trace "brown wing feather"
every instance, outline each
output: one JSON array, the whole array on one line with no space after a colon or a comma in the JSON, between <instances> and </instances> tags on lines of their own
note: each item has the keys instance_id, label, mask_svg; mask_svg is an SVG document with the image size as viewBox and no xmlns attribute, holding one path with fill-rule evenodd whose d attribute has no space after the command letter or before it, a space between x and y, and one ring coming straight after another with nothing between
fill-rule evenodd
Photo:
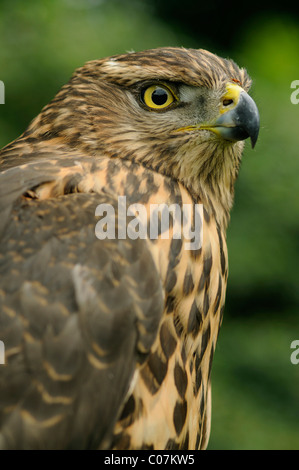
<instances>
[{"instance_id":1,"label":"brown wing feather","mask_svg":"<svg viewBox=\"0 0 299 470\"><path fill-rule=\"evenodd\" d=\"M23 170L22 182L16 178L16 169L1 174L1 190L6 196L5 204L6 220L2 227L0 250L0 328L5 347L7 365L1 368L0 382L1 398L0 423L0 448L93 448L105 446L127 393L136 365L142 362L155 337L163 306L160 281L145 240L98 240L95 236L95 208L100 203L117 204L112 196L93 194L73 194L43 201L18 196L45 177L41 173Z\"/></svg>"}]
</instances>

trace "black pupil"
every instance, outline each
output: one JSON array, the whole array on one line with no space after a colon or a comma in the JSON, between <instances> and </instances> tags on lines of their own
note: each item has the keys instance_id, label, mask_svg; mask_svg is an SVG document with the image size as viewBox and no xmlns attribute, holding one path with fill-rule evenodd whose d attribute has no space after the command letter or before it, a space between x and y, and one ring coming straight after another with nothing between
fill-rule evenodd
<instances>
[{"instance_id":1,"label":"black pupil","mask_svg":"<svg viewBox=\"0 0 299 470\"><path fill-rule=\"evenodd\" d=\"M163 105L167 102L168 96L167 91L162 88L158 88L152 92L152 100L155 105Z\"/></svg>"}]
</instances>

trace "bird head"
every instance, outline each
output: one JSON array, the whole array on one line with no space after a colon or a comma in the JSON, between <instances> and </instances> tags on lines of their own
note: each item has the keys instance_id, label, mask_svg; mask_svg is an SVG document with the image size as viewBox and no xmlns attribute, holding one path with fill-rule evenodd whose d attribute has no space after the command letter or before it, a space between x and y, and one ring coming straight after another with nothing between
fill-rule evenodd
<instances>
[{"instance_id":1,"label":"bird head","mask_svg":"<svg viewBox=\"0 0 299 470\"><path fill-rule=\"evenodd\" d=\"M253 99L247 94L252 82L244 69L240 68L231 60L223 59L207 51L181 48L162 48L134 53L130 53L89 62L75 72L69 83L63 87L54 100L43 110L41 117L44 124L48 122L47 137L61 138L62 143L97 157L105 156L130 160L160 172L184 184L189 190L203 199L214 198L229 210L232 202L233 184L237 176L245 138L250 138L253 147L257 140L259 128L259 114Z\"/></svg>"}]
</instances>

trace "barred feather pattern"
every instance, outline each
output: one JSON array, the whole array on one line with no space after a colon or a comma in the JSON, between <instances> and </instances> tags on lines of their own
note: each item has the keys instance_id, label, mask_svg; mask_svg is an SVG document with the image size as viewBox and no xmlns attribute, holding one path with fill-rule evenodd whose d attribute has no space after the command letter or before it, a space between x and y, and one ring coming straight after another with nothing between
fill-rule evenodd
<instances>
[{"instance_id":1,"label":"barred feather pattern","mask_svg":"<svg viewBox=\"0 0 299 470\"><path fill-rule=\"evenodd\" d=\"M0 282L1 323L5 326L8 362L5 381L0 381L6 404L0 412L0 447L9 448L205 449L209 438L211 413L210 380L212 362L223 314L228 270L226 230L233 201L234 184L239 172L243 143L224 141L207 130L198 131L192 128L199 116L195 103L158 113L144 109L138 98L140 87L149 82L170 83L179 90L182 85L199 90L202 116L208 121L219 113L219 101L228 82L236 82L247 91L251 82L246 72L230 60L222 59L205 50L162 48L91 61L76 71L70 80L32 122L24 133L0 152L1 236L0 268L4 281ZM195 204L203 204L203 243L199 250L184 250L184 238L163 238L109 243L100 249L94 234L95 217L94 212L97 203L110 202L117 211L117 196L126 196L127 204L142 203L149 217L151 204L190 204L194 216ZM77 344L82 362L88 364L88 388L84 393L81 382L86 376L54 353L48 354L56 339L62 337L70 358ZM43 321L52 325L51 335L34 326L39 308L46 312ZM65 292L54 290L54 278L63 268ZM27 377L18 384L11 384L10 365ZM31 256L42 264L44 274L32 269ZM82 238L78 224L86 224L88 244ZM109 345L104 320L114 327ZM37 249L30 245L29 226L33 234ZM73 388L64 387L62 377L73 382ZM41 225L40 220L49 216L52 224ZM49 275L45 274L47 264L41 259L48 259ZM33 401L24 400L23 389ZM26 226L22 243L19 235ZM103 294L111 288L111 298ZM123 277L119 278L117 269L122 269ZM44 360L39 360L37 354L45 354ZM78 416L85 416L79 427ZM79 239L81 248L72 241ZM13 328L18 329L17 338L13 333Z\"/></svg>"}]
</instances>

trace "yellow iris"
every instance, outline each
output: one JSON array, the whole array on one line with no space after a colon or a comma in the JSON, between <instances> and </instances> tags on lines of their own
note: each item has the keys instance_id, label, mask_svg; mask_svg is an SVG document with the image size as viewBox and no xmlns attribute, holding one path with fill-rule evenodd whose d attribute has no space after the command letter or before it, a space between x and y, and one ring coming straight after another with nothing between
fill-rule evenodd
<instances>
[{"instance_id":1,"label":"yellow iris","mask_svg":"<svg viewBox=\"0 0 299 470\"><path fill-rule=\"evenodd\" d=\"M163 109L169 106L174 101L174 97L172 93L166 86L158 85L151 85L144 91L143 98L144 103L150 108L158 110Z\"/></svg>"}]
</instances>

